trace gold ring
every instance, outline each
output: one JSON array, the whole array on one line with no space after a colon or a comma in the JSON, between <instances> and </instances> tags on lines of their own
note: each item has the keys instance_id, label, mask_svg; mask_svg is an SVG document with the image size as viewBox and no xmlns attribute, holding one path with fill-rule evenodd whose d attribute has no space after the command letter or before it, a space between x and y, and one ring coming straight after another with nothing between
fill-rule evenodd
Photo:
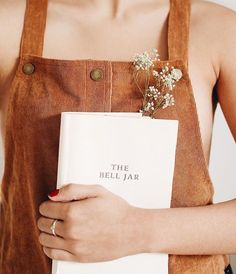
<instances>
[{"instance_id":1,"label":"gold ring","mask_svg":"<svg viewBox=\"0 0 236 274\"><path fill-rule=\"evenodd\" d=\"M50 230L51 230L53 235L56 237L57 236L55 231L57 222L58 222L57 218L56 220L54 220L50 228Z\"/></svg>"}]
</instances>

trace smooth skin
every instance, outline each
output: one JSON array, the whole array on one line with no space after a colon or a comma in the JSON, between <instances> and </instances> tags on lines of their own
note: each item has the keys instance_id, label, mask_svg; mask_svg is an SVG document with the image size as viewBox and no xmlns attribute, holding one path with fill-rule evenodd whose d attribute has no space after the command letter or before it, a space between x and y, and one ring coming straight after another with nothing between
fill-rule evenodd
<instances>
[{"instance_id":1,"label":"smooth skin","mask_svg":"<svg viewBox=\"0 0 236 274\"><path fill-rule=\"evenodd\" d=\"M69 260L85 262L104 261L142 252L156 252L191 255L196 254L236 254L236 199L222 203L193 208L149 209L137 208L100 186L94 185L86 186L80 181L80 185L69 184L61 189L58 195L43 203L39 209L42 216L38 221L40 232L39 240L46 255L52 259ZM134 54L157 47L162 59L167 59L167 16L170 3L166 0L85 0L49 0L49 8L43 57L62 59L87 59L132 60ZM211 141L213 120L216 102L219 101L234 139L236 140L236 61L236 16L234 12L214 4L198 0L192 0L192 9L189 48L189 72L193 87L199 119L205 159L208 163ZM8 97L7 90L15 71L16 59L18 55L25 7L25 1L13 0L2 0L0 4L0 104L2 133L4 134L6 107ZM53 219L60 219L56 227L57 238L52 235L50 229ZM227 188L227 182L223 182Z\"/></svg>"}]
</instances>

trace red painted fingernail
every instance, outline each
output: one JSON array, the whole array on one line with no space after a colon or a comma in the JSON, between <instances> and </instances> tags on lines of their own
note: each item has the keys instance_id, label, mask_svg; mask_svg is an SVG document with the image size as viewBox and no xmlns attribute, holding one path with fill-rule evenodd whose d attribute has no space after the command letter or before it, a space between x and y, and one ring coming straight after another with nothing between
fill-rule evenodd
<instances>
[{"instance_id":1,"label":"red painted fingernail","mask_svg":"<svg viewBox=\"0 0 236 274\"><path fill-rule=\"evenodd\" d=\"M54 197L58 195L59 191L59 189L57 189L53 191L48 194L50 197Z\"/></svg>"}]
</instances>

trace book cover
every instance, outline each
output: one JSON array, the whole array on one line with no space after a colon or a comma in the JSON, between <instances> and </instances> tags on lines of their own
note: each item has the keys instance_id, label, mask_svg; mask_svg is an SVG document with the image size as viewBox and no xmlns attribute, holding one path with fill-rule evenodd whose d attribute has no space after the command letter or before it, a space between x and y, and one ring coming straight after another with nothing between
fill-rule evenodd
<instances>
[{"instance_id":1,"label":"book cover","mask_svg":"<svg viewBox=\"0 0 236 274\"><path fill-rule=\"evenodd\" d=\"M149 208L166 208L170 207L171 195L175 161L175 155L178 127L178 121L174 120L163 120L140 117L138 113L133 114L121 113L68 113L64 112L61 117L60 145L59 150L58 173L57 186L59 187L68 183L91 184L101 184L106 188L125 199L131 204L138 207ZM96 274L100 273L105 274L121 274L125 273L146 274L156 274L158 270L163 274L168 274L168 254L148 254L144 253L125 257L112 261L96 263L83 263L75 262L53 261L53 274Z\"/></svg>"}]
</instances>

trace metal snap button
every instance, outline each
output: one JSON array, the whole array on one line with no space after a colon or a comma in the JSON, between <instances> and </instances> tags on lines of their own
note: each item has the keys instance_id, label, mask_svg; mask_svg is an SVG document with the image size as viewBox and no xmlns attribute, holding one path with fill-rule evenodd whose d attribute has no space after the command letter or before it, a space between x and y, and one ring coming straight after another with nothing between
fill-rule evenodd
<instances>
[{"instance_id":1,"label":"metal snap button","mask_svg":"<svg viewBox=\"0 0 236 274\"><path fill-rule=\"evenodd\" d=\"M24 64L22 69L24 74L29 75L31 75L35 70L35 66L31 63L27 63L25 64Z\"/></svg>"},{"instance_id":2,"label":"metal snap button","mask_svg":"<svg viewBox=\"0 0 236 274\"><path fill-rule=\"evenodd\" d=\"M98 81L103 79L103 73L102 69L96 68L97 69L93 69L90 74L91 79L95 81Z\"/></svg>"}]
</instances>

